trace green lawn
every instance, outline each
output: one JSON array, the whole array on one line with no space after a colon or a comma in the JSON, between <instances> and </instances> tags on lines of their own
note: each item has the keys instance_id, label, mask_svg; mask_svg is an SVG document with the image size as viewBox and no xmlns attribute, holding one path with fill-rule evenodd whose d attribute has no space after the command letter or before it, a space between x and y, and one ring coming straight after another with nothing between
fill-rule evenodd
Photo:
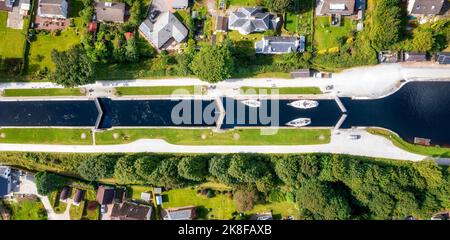
<instances>
[{"instance_id":1,"label":"green lawn","mask_svg":"<svg viewBox=\"0 0 450 240\"><path fill-rule=\"evenodd\" d=\"M25 41L25 31L15 29L7 28L6 25L8 14L6 11L0 11L0 58L22 58L23 53L23 49ZM24 20L24 26L28 23Z\"/></svg>"},{"instance_id":2,"label":"green lawn","mask_svg":"<svg viewBox=\"0 0 450 240\"><path fill-rule=\"evenodd\" d=\"M258 6L260 2L259 0L226 0L227 2L227 6Z\"/></svg>"},{"instance_id":3,"label":"green lawn","mask_svg":"<svg viewBox=\"0 0 450 240\"><path fill-rule=\"evenodd\" d=\"M85 201L81 201L78 207L72 203L69 210L70 220L81 220L81 218L82 218L85 205Z\"/></svg>"},{"instance_id":4,"label":"green lawn","mask_svg":"<svg viewBox=\"0 0 450 240\"><path fill-rule=\"evenodd\" d=\"M317 87L300 87L280 88L262 88L246 87L242 87L240 88L241 94L271 94L272 92L277 90L279 95L280 94L320 94L323 92Z\"/></svg>"},{"instance_id":5,"label":"green lawn","mask_svg":"<svg viewBox=\"0 0 450 240\"><path fill-rule=\"evenodd\" d=\"M50 204L52 204L53 209L57 214L64 213L67 207L67 203L59 201L59 192L57 191L51 192L48 196Z\"/></svg>"},{"instance_id":6,"label":"green lawn","mask_svg":"<svg viewBox=\"0 0 450 240\"><path fill-rule=\"evenodd\" d=\"M96 133L96 144L119 144L132 142L141 139L162 139L172 144L183 145L301 145L322 144L329 143L330 139L330 130L326 129L279 129L275 135L261 135L260 129L239 129L231 130L220 133L216 133L209 129L183 129L161 128L145 128L141 129L116 129L108 131Z\"/></svg>"},{"instance_id":7,"label":"green lawn","mask_svg":"<svg viewBox=\"0 0 450 240\"><path fill-rule=\"evenodd\" d=\"M12 143L35 144L67 144L88 145L92 145L92 134L90 129L80 129L58 128L0 128L0 143ZM85 134L85 139L82 139L82 134Z\"/></svg>"},{"instance_id":8,"label":"green lawn","mask_svg":"<svg viewBox=\"0 0 450 240\"><path fill-rule=\"evenodd\" d=\"M78 14L83 7L81 0L69 0L69 17L74 19L76 27L68 27L62 31L59 36L54 36L50 33L41 32L36 35L35 40L31 44L29 56L29 72L32 73L37 71L46 67L51 71L53 71L55 67L53 62L51 59L51 53L53 49L60 51L64 51L81 42L81 29L84 28L81 24L81 19Z\"/></svg>"},{"instance_id":9,"label":"green lawn","mask_svg":"<svg viewBox=\"0 0 450 240\"><path fill-rule=\"evenodd\" d=\"M136 185L132 185L127 188L127 189L131 196L131 199L136 200L140 200L141 198L141 193L143 192L152 191L153 193L153 187L148 186Z\"/></svg>"},{"instance_id":10,"label":"green lawn","mask_svg":"<svg viewBox=\"0 0 450 240\"><path fill-rule=\"evenodd\" d=\"M11 220L47 220L47 214L45 209L43 205L40 201L39 199L34 200L24 199L23 200L19 200L16 204L16 202L11 202L7 203L7 205L11 212Z\"/></svg>"},{"instance_id":11,"label":"green lawn","mask_svg":"<svg viewBox=\"0 0 450 240\"><path fill-rule=\"evenodd\" d=\"M334 27L330 25L330 21L328 16L321 17L315 17L315 23L314 42L316 47L318 51L329 50L327 49L339 47L339 38L346 38L351 36L351 31L355 28L354 25L350 19L343 17L342 20L342 25L338 27Z\"/></svg>"},{"instance_id":12,"label":"green lawn","mask_svg":"<svg viewBox=\"0 0 450 240\"><path fill-rule=\"evenodd\" d=\"M201 90L199 86L196 90L194 86L159 86L155 87L116 87L117 95L121 96L126 95L170 95L174 94L181 95L193 95L195 91L196 92L200 93L202 91Z\"/></svg>"},{"instance_id":13,"label":"green lawn","mask_svg":"<svg viewBox=\"0 0 450 240\"><path fill-rule=\"evenodd\" d=\"M398 136L389 131L382 129L375 128L371 128L367 130L367 131L372 134L379 135L385 137L391 141L392 141L394 145L409 152L424 155L436 157L443 157L447 158L450 157L450 148L439 147L429 146L424 146L412 144L405 141Z\"/></svg>"},{"instance_id":14,"label":"green lawn","mask_svg":"<svg viewBox=\"0 0 450 240\"><path fill-rule=\"evenodd\" d=\"M3 96L8 97L20 97L41 96L84 96L85 94L80 91L82 89L76 88L47 88L43 89L5 89L3 93Z\"/></svg>"}]
</instances>

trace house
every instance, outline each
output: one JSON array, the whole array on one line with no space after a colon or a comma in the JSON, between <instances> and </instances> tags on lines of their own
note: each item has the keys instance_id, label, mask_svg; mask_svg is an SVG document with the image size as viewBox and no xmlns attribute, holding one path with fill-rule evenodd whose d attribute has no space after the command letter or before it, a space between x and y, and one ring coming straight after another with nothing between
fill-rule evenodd
<instances>
[{"instance_id":1,"label":"house","mask_svg":"<svg viewBox=\"0 0 450 240\"><path fill-rule=\"evenodd\" d=\"M167 2L171 2L171 5L172 9L185 9L189 7L189 0L172 0Z\"/></svg>"},{"instance_id":2,"label":"house","mask_svg":"<svg viewBox=\"0 0 450 240\"><path fill-rule=\"evenodd\" d=\"M83 199L84 195L84 190L78 189L76 189L73 199L73 204L77 206L78 206Z\"/></svg>"},{"instance_id":3,"label":"house","mask_svg":"<svg viewBox=\"0 0 450 240\"><path fill-rule=\"evenodd\" d=\"M306 78L311 77L311 71L308 67L308 69L299 69L291 72L291 77L294 78Z\"/></svg>"},{"instance_id":4,"label":"house","mask_svg":"<svg viewBox=\"0 0 450 240\"><path fill-rule=\"evenodd\" d=\"M251 220L273 220L272 212L265 212L263 213L257 213L251 216L250 219Z\"/></svg>"},{"instance_id":5,"label":"house","mask_svg":"<svg viewBox=\"0 0 450 240\"><path fill-rule=\"evenodd\" d=\"M407 8L408 14L413 15L421 15L423 16L436 15L440 14L443 8L445 0L408 0L408 6Z\"/></svg>"},{"instance_id":6,"label":"house","mask_svg":"<svg viewBox=\"0 0 450 240\"><path fill-rule=\"evenodd\" d=\"M12 9L16 0L0 0L0 10L8 11L12 11Z\"/></svg>"},{"instance_id":7,"label":"house","mask_svg":"<svg viewBox=\"0 0 450 240\"><path fill-rule=\"evenodd\" d=\"M148 41L157 49L169 49L175 45L181 43L187 38L188 34L188 30L183 24L173 13L169 12L165 12L161 14L156 20L152 20L148 18L139 26L139 31L145 38Z\"/></svg>"},{"instance_id":8,"label":"house","mask_svg":"<svg viewBox=\"0 0 450 240\"><path fill-rule=\"evenodd\" d=\"M113 187L105 186L99 186L98 191L97 189L97 194L96 198L97 202L101 205L105 205L110 204L113 202L115 194L115 190Z\"/></svg>"},{"instance_id":9,"label":"house","mask_svg":"<svg viewBox=\"0 0 450 240\"><path fill-rule=\"evenodd\" d=\"M231 13L228 19L228 28L232 30L236 30L245 35L255 32L263 32L269 30L277 30L280 25L280 18L273 14L263 12L262 8L258 7L252 7L244 8L242 7Z\"/></svg>"},{"instance_id":10,"label":"house","mask_svg":"<svg viewBox=\"0 0 450 240\"><path fill-rule=\"evenodd\" d=\"M161 212L161 217L165 220L192 220L196 217L195 210L195 206L189 206L185 207L176 208L162 209Z\"/></svg>"},{"instance_id":11,"label":"house","mask_svg":"<svg viewBox=\"0 0 450 240\"><path fill-rule=\"evenodd\" d=\"M407 62L420 62L427 61L427 57L425 53L411 52L405 52L404 55L404 61Z\"/></svg>"},{"instance_id":12,"label":"house","mask_svg":"<svg viewBox=\"0 0 450 240\"><path fill-rule=\"evenodd\" d=\"M317 6L316 13L316 14L320 16L336 14L344 16L347 16L355 14L355 4L356 0L320 0L320 1Z\"/></svg>"},{"instance_id":13,"label":"house","mask_svg":"<svg viewBox=\"0 0 450 240\"><path fill-rule=\"evenodd\" d=\"M296 37L287 37L277 36L273 37L265 36L262 40L255 43L255 47L256 53L263 54L280 54L296 52L300 52L301 48L300 47L300 39ZM304 52L304 47L303 50Z\"/></svg>"},{"instance_id":14,"label":"house","mask_svg":"<svg viewBox=\"0 0 450 240\"><path fill-rule=\"evenodd\" d=\"M0 198L4 198L10 196L12 192L11 173L11 168L7 166L0 166Z\"/></svg>"},{"instance_id":15,"label":"house","mask_svg":"<svg viewBox=\"0 0 450 240\"><path fill-rule=\"evenodd\" d=\"M215 31L218 32L227 32L228 30L228 17L217 15L216 18L216 24Z\"/></svg>"},{"instance_id":16,"label":"house","mask_svg":"<svg viewBox=\"0 0 450 240\"><path fill-rule=\"evenodd\" d=\"M437 62L440 64L450 64L450 52L441 52L437 54Z\"/></svg>"},{"instance_id":17,"label":"house","mask_svg":"<svg viewBox=\"0 0 450 240\"><path fill-rule=\"evenodd\" d=\"M38 12L37 13L39 17L48 18L62 19L66 19L68 16L68 4L66 0L39 0L38 8Z\"/></svg>"},{"instance_id":18,"label":"house","mask_svg":"<svg viewBox=\"0 0 450 240\"><path fill-rule=\"evenodd\" d=\"M122 203L126 198L126 188L122 187L118 187L115 189L115 193L113 201L115 203Z\"/></svg>"},{"instance_id":19,"label":"house","mask_svg":"<svg viewBox=\"0 0 450 240\"><path fill-rule=\"evenodd\" d=\"M70 192L70 188L68 186L64 186L63 189L62 188L59 198L60 196L60 201L65 202L66 202L69 196Z\"/></svg>"},{"instance_id":20,"label":"house","mask_svg":"<svg viewBox=\"0 0 450 240\"><path fill-rule=\"evenodd\" d=\"M103 2L96 1L94 4L95 8L96 20L104 22L108 22L123 23L125 19L125 3L121 3Z\"/></svg>"},{"instance_id":21,"label":"house","mask_svg":"<svg viewBox=\"0 0 450 240\"><path fill-rule=\"evenodd\" d=\"M114 204L111 212L110 219L113 220L150 220L152 211L152 207L150 206L141 205L136 203L130 202L124 202L119 204L117 203Z\"/></svg>"}]
</instances>

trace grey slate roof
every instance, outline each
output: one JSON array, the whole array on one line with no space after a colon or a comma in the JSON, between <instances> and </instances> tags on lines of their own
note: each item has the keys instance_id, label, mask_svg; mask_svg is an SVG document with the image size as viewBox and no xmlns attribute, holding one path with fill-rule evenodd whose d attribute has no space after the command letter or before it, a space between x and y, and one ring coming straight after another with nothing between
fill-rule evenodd
<instances>
[{"instance_id":1,"label":"grey slate roof","mask_svg":"<svg viewBox=\"0 0 450 240\"><path fill-rule=\"evenodd\" d=\"M140 205L135 203L129 202L124 202L120 204L114 204L111 213L111 219L120 220L149 220L149 219L151 215L152 208L149 206Z\"/></svg>"},{"instance_id":2,"label":"grey slate roof","mask_svg":"<svg viewBox=\"0 0 450 240\"><path fill-rule=\"evenodd\" d=\"M0 177L0 197L4 196L8 194L9 194L8 189L8 180L6 178Z\"/></svg>"},{"instance_id":3,"label":"grey slate roof","mask_svg":"<svg viewBox=\"0 0 450 240\"><path fill-rule=\"evenodd\" d=\"M442 53L438 53L437 58L438 56L437 61L441 64L450 64L450 52L440 52Z\"/></svg>"},{"instance_id":4,"label":"grey slate roof","mask_svg":"<svg viewBox=\"0 0 450 240\"><path fill-rule=\"evenodd\" d=\"M235 11L230 13L228 24L229 29L238 30L242 34L248 34L254 32L260 32L272 29L273 30L277 29L281 20L273 14L263 12L262 8L258 7L252 7L250 8L240 8Z\"/></svg>"},{"instance_id":5,"label":"grey slate roof","mask_svg":"<svg viewBox=\"0 0 450 240\"><path fill-rule=\"evenodd\" d=\"M164 12L157 18L156 22L153 23L150 19L146 19L139 27L140 32L152 43L159 49L163 47L169 40L173 39L179 43L183 41L188 35L188 30L174 14L170 12Z\"/></svg>"},{"instance_id":6,"label":"grey slate roof","mask_svg":"<svg viewBox=\"0 0 450 240\"><path fill-rule=\"evenodd\" d=\"M409 12L411 14L435 15L440 13L443 7L444 3L445 0L409 0L409 4L408 6L410 7Z\"/></svg>"},{"instance_id":7,"label":"grey slate roof","mask_svg":"<svg viewBox=\"0 0 450 240\"><path fill-rule=\"evenodd\" d=\"M195 216L195 207L191 206L187 207L178 208L170 209L162 209L161 214L163 219L166 220L192 220Z\"/></svg>"},{"instance_id":8,"label":"grey slate roof","mask_svg":"<svg viewBox=\"0 0 450 240\"><path fill-rule=\"evenodd\" d=\"M38 15L61 15L67 18L67 9L64 9L63 5L67 5L67 4L66 0L39 0Z\"/></svg>"},{"instance_id":9,"label":"grey slate roof","mask_svg":"<svg viewBox=\"0 0 450 240\"><path fill-rule=\"evenodd\" d=\"M97 2L97 0L94 4L95 8L96 16L99 21L112 22L124 22L125 8L125 4L123 3L112 3L111 6L107 6L106 2Z\"/></svg>"},{"instance_id":10,"label":"grey slate roof","mask_svg":"<svg viewBox=\"0 0 450 240\"><path fill-rule=\"evenodd\" d=\"M2 197L9 194L10 188L9 189L10 183L10 167L0 166L0 197Z\"/></svg>"},{"instance_id":11,"label":"grey slate roof","mask_svg":"<svg viewBox=\"0 0 450 240\"><path fill-rule=\"evenodd\" d=\"M275 37L271 37L265 36L262 40L255 43L255 47L256 53L267 54L280 54L285 53L296 52L300 51L300 39L295 37L281 37L279 36Z\"/></svg>"},{"instance_id":12,"label":"grey slate roof","mask_svg":"<svg viewBox=\"0 0 450 240\"><path fill-rule=\"evenodd\" d=\"M355 0L321 0L319 4L319 15L326 15L333 14L350 15L354 14L355 10Z\"/></svg>"},{"instance_id":13,"label":"grey slate roof","mask_svg":"<svg viewBox=\"0 0 450 240\"><path fill-rule=\"evenodd\" d=\"M189 0L172 0L172 8L177 9L183 9L188 7L189 5Z\"/></svg>"}]
</instances>

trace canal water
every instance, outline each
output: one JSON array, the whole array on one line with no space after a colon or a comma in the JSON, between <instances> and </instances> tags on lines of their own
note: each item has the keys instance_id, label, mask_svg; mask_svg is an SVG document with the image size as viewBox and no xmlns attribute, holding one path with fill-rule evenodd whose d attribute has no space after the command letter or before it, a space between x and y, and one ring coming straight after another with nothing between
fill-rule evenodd
<instances>
[{"instance_id":1,"label":"canal water","mask_svg":"<svg viewBox=\"0 0 450 240\"><path fill-rule=\"evenodd\" d=\"M373 100L358 100L347 98L341 99L347 110L347 117L341 128L348 128L362 126L382 127L394 131L407 141L413 142L414 137L430 138L434 145L450 145L450 82L415 82L407 84L395 93L385 98ZM214 126L219 115L217 107L213 101L189 100L122 100L100 99L103 114L99 128L152 126L201 127ZM261 100L261 108L250 108L240 102L230 98L222 98L226 113L222 128L228 128L250 126L260 127L269 126L283 126L291 120L304 117L312 119L311 127L334 127L343 114L334 100L319 100L319 107L311 109L297 109L287 105L292 100ZM0 126L95 126L98 114L94 101L0 101Z\"/></svg>"}]
</instances>

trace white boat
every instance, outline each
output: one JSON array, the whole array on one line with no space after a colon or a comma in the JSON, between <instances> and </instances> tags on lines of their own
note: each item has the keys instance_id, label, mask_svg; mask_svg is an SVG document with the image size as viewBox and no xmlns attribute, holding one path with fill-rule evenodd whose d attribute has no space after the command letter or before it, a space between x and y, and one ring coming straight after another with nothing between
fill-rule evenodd
<instances>
[{"instance_id":1,"label":"white boat","mask_svg":"<svg viewBox=\"0 0 450 240\"><path fill-rule=\"evenodd\" d=\"M314 108L318 106L320 104L316 101L312 100L298 100L287 104L290 106L295 107L293 108L307 109Z\"/></svg>"},{"instance_id":2,"label":"white boat","mask_svg":"<svg viewBox=\"0 0 450 240\"><path fill-rule=\"evenodd\" d=\"M294 127L301 127L306 126L310 124L311 124L311 119L309 118L297 118L299 119L295 119L287 123L286 125Z\"/></svg>"},{"instance_id":3,"label":"white boat","mask_svg":"<svg viewBox=\"0 0 450 240\"><path fill-rule=\"evenodd\" d=\"M250 107L257 108L259 108L261 106L261 102L257 100L251 100L253 99L248 100L244 100L240 102Z\"/></svg>"}]
</instances>

